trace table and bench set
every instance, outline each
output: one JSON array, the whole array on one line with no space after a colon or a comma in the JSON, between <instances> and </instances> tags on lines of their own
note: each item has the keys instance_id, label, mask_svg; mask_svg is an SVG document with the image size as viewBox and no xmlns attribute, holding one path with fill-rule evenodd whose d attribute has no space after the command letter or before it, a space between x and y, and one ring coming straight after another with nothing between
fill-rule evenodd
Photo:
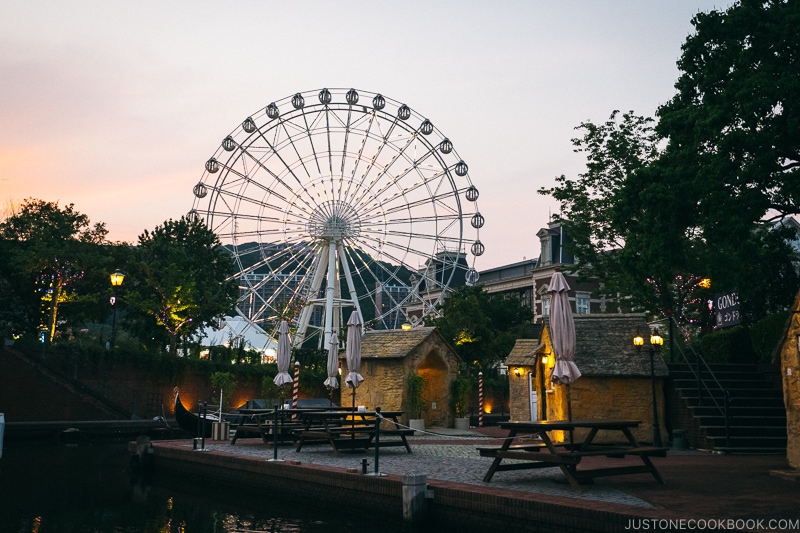
<instances>
[{"instance_id":1,"label":"table and bench set","mask_svg":"<svg viewBox=\"0 0 800 533\"><path fill-rule=\"evenodd\" d=\"M299 408L292 409L239 409L238 418L230 425L234 432L230 442L234 446L238 438L248 436L260 436L265 446L272 447L276 441L281 444L292 443L298 452L306 445L328 443L337 456L341 450L354 450L374 447L377 441L378 448L403 446L408 453L413 453L406 437L414 435L415 431L402 426L398 421L403 411L380 411L380 417L377 411L356 410L343 408L328 409L324 408Z\"/></svg>"},{"instance_id":2,"label":"table and bench set","mask_svg":"<svg viewBox=\"0 0 800 533\"><path fill-rule=\"evenodd\" d=\"M650 473L658 483L665 483L650 458L665 456L668 448L639 445L631 430L639 426L640 421L624 420L551 420L524 422L502 422L499 426L510 431L502 446L478 448L480 456L495 458L483 480L489 483L496 472L554 467L558 466L574 490L582 491L581 485L596 477L643 473ZM637 457L641 464L628 464L599 468L577 469L583 458L602 456L618 459ZM589 430L581 442L554 443L547 432L560 431L573 435L576 430ZM618 433L622 444L594 444L594 440L600 430ZM515 460L504 464L503 460Z\"/></svg>"}]
</instances>

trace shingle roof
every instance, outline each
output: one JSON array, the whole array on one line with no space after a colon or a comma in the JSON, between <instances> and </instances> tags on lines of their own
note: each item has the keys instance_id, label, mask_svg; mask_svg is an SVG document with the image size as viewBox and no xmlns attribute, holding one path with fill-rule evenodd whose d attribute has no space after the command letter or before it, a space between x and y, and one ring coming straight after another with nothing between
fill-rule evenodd
<instances>
[{"instance_id":1,"label":"shingle roof","mask_svg":"<svg viewBox=\"0 0 800 533\"><path fill-rule=\"evenodd\" d=\"M535 355L536 350L541 346L538 339L517 339L515 344L505 361L506 365L527 365L531 366L535 365L537 359Z\"/></svg>"},{"instance_id":2,"label":"shingle roof","mask_svg":"<svg viewBox=\"0 0 800 533\"><path fill-rule=\"evenodd\" d=\"M617 315L576 315L574 319L577 343L575 357L575 362L582 374L598 376L650 376L649 341L649 327L643 314L621 314ZM668 368L661 357L655 356L655 376L666 377L669 373ZM638 353L631 340L638 333L644 335L647 343Z\"/></svg>"},{"instance_id":3,"label":"shingle roof","mask_svg":"<svg viewBox=\"0 0 800 533\"><path fill-rule=\"evenodd\" d=\"M367 331L362 337L362 358L402 358L418 346L436 331L436 327L417 327L408 331L396 330L377 330Z\"/></svg>"}]
</instances>

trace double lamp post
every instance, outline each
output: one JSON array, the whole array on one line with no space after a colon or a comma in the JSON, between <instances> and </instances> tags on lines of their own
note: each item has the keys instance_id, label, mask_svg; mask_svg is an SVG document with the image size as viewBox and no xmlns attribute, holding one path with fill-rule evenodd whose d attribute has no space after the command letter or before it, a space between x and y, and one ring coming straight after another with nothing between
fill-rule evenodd
<instances>
[{"instance_id":1,"label":"double lamp post","mask_svg":"<svg viewBox=\"0 0 800 533\"><path fill-rule=\"evenodd\" d=\"M663 339L659 334L657 327L650 337L649 353L650 359L650 366L652 393L653 419L653 446L660 447L662 446L658 413L654 360L655 354L660 354L660 349L663 344ZM633 338L633 343L639 353L644 343L644 337L638 334Z\"/></svg>"}]
</instances>

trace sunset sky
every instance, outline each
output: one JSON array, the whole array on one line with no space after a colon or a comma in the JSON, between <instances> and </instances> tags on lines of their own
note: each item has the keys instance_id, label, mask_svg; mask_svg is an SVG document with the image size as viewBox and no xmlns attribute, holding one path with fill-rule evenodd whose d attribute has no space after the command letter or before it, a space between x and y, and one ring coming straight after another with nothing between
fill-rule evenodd
<instances>
[{"instance_id":1,"label":"sunset sky","mask_svg":"<svg viewBox=\"0 0 800 533\"><path fill-rule=\"evenodd\" d=\"M193 206L192 188L222 139L247 117L271 102L294 93L330 87L354 87L402 101L429 119L456 144L460 156L468 163L471 180L480 190L479 208L487 220L480 236L487 250L475 266L480 270L538 256L536 233L559 207L553 200L536 194L561 174L574 177L583 170L583 158L572 151L571 141L581 120L603 121L616 109L649 116L673 95L681 44L692 29L690 21L695 12L730 6L731 1L680 0L554 1L291 1L174 2L138 1L84 1L56 2L0 0L0 201L4 207L29 197L74 204L77 210L106 223L112 240L134 241L143 230L184 214Z\"/></svg>"}]
</instances>

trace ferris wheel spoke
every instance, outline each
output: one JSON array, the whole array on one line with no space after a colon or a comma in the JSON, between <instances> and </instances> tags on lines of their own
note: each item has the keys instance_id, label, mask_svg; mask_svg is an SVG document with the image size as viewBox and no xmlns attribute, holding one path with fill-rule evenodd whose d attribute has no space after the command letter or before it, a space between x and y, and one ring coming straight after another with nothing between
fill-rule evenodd
<instances>
[{"instance_id":1,"label":"ferris wheel spoke","mask_svg":"<svg viewBox=\"0 0 800 533\"><path fill-rule=\"evenodd\" d=\"M371 258L369 254L357 248L348 247L344 247L346 253L348 257L348 263L352 266L361 282L367 292L364 296L369 298L374 306L375 300L374 296L376 292L375 283L380 282L382 278L387 278L405 286L405 282L398 277L395 272L387 268L379 261L373 259L371 262L366 260L361 255ZM371 265L375 265L384 273L381 276ZM363 272L369 273L369 279L364 278ZM357 249L361 254L354 254ZM355 265L360 267L359 269Z\"/></svg>"},{"instance_id":2,"label":"ferris wheel spoke","mask_svg":"<svg viewBox=\"0 0 800 533\"><path fill-rule=\"evenodd\" d=\"M448 191L434 198L424 198L395 206L386 209L384 213L388 215L391 214L412 209L416 207L424 206L428 204L434 204L444 199L454 197L458 195L458 191Z\"/></svg>"},{"instance_id":3,"label":"ferris wheel spoke","mask_svg":"<svg viewBox=\"0 0 800 533\"><path fill-rule=\"evenodd\" d=\"M387 174L397 160L401 157L404 152L413 142L416 138L416 133L410 135L403 147L396 147L396 153L391 157L389 162L385 164L365 190L363 190L361 196L355 200L355 205L360 205L364 197L371 192L372 187L377 183L379 183L382 177ZM403 173L390 179L389 182L396 182L403 177ZM375 195L376 197L379 193Z\"/></svg>"},{"instance_id":4,"label":"ferris wheel spoke","mask_svg":"<svg viewBox=\"0 0 800 533\"><path fill-rule=\"evenodd\" d=\"M243 154L247 155L254 163L267 173L289 192L293 192L292 188L281 178L254 156L246 149L242 148L241 150ZM259 182L260 181L250 179L249 176L241 176L251 184L256 187L275 196L288 203L292 203L287 197L279 193L274 188L268 187ZM306 204L310 211L307 211L298 205L297 207L301 209L308 215L313 210L313 206L307 203ZM296 197L302 199L300 196L294 195ZM230 170L235 172L235 168Z\"/></svg>"},{"instance_id":5,"label":"ferris wheel spoke","mask_svg":"<svg viewBox=\"0 0 800 533\"><path fill-rule=\"evenodd\" d=\"M358 183L362 183L366 180L372 169L376 164L380 155L387 144L389 144L389 139L397 124L397 119L394 119L390 125L387 132L381 136L381 141L361 177ZM365 192L362 192L360 197L355 198L354 204L358 205ZM371 187L367 187L368 190Z\"/></svg>"},{"instance_id":6,"label":"ferris wheel spoke","mask_svg":"<svg viewBox=\"0 0 800 533\"><path fill-rule=\"evenodd\" d=\"M269 141L262 128L257 128L259 136L267 145L271 151L278 159L286 170L295 180L300 187L303 187L303 183L295 173L291 166L289 165L281 154L281 151L276 147L275 143ZM270 174L279 179L280 183L285 186L289 191L293 190L284 181L278 178L271 171ZM283 120L279 121L286 132L286 128ZM277 135L278 128L275 126L275 134Z\"/></svg>"},{"instance_id":7,"label":"ferris wheel spoke","mask_svg":"<svg viewBox=\"0 0 800 533\"><path fill-rule=\"evenodd\" d=\"M317 154L311 133L311 129L308 124L307 115L304 108L302 114L303 120L305 124L305 128L307 135L316 164L318 172L321 174L321 171Z\"/></svg>"},{"instance_id":8,"label":"ferris wheel spoke","mask_svg":"<svg viewBox=\"0 0 800 533\"><path fill-rule=\"evenodd\" d=\"M427 181L427 179L434 179L438 176L442 175L445 173L440 171L436 175L426 179L419 171L419 167L425 158L415 160L411 160L411 165L392 177L392 179L386 180L385 184L370 196L377 197L382 196L385 192L393 187L396 187L401 181L404 178L411 173L415 171L423 178L423 181ZM403 193L405 193L407 189L403 189ZM407 190L414 190L411 188Z\"/></svg>"},{"instance_id":9,"label":"ferris wheel spoke","mask_svg":"<svg viewBox=\"0 0 800 533\"><path fill-rule=\"evenodd\" d=\"M354 161L353 167L348 184L347 191L343 197L349 198L352 185L355 183L356 179L355 177L358 170L359 163L361 162L367 140L369 139L376 116L374 111L368 114L368 119L365 127L363 133L360 146ZM345 141L343 149L342 165L341 172L344 175L345 162L348 154L347 150L347 146L350 130L350 112L349 110L347 124L345 134Z\"/></svg>"}]
</instances>

